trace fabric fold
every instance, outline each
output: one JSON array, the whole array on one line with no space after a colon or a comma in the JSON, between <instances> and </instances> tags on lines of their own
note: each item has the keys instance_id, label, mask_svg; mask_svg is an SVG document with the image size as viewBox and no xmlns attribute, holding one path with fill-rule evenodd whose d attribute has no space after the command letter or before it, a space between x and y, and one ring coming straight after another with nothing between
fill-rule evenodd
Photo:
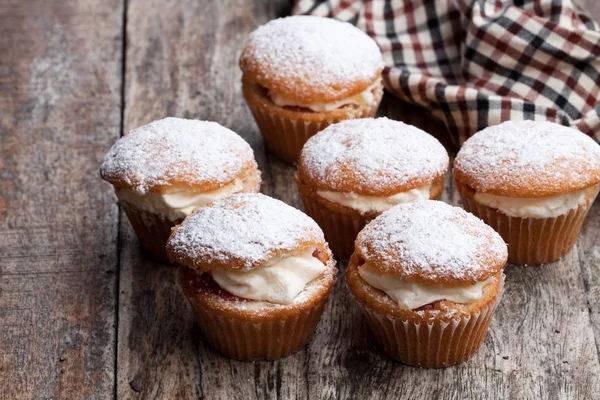
<instances>
[{"instance_id":1,"label":"fabric fold","mask_svg":"<svg viewBox=\"0 0 600 400\"><path fill-rule=\"evenodd\" d=\"M421 0L405 1L383 0L300 0L294 2L293 14L308 14L335 18L353 23L376 40L382 50L386 67L384 77L386 89L403 100L425 108L444 123L453 141L459 145L478 130L508 120L547 120L574 127L600 141L600 27L570 0L523 0L519 1L451 0L440 2Z\"/></svg>"}]
</instances>

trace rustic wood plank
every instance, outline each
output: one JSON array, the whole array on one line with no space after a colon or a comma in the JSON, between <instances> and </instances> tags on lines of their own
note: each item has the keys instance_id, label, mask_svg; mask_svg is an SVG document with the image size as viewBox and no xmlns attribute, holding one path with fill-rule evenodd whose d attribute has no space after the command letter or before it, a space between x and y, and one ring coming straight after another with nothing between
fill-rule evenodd
<instances>
[{"instance_id":1,"label":"rustic wood plank","mask_svg":"<svg viewBox=\"0 0 600 400\"><path fill-rule=\"evenodd\" d=\"M122 0L99 1L23 2L8 0L0 9L0 132L3 145L0 151L0 350L0 398L63 398L110 397L113 391L115 280L117 261L117 207L108 185L100 185L96 170L103 153L119 134L119 104ZM600 204L595 204L583 229L576 250L554 265L532 268L509 267L506 294L482 351L469 363L446 370L420 370L393 363L371 348L371 337L340 279L312 343L297 355L272 363L240 363L220 357L203 344L190 312L174 281L173 269L153 263L141 254L126 219L122 223L123 237L119 339L118 398L231 398L350 397L456 398L470 396L485 398L557 397L596 398L599 392L598 341L600 337ZM240 93L236 54L250 29L286 11L284 0L274 5L240 5L235 2L198 4L189 0L165 9L162 2L131 1L127 79L127 129L166 115L213 119L241 133L255 147L265 180L263 191L300 208L293 181L294 169L265 155L262 143ZM443 128L413 107L388 98L381 112L443 135ZM458 203L449 178L444 200ZM599 8L592 0L581 2L592 13Z\"/></svg>"},{"instance_id":2,"label":"rustic wood plank","mask_svg":"<svg viewBox=\"0 0 600 400\"><path fill-rule=\"evenodd\" d=\"M255 149L262 170L266 190L271 192L283 166L269 166L251 115L242 100L237 59L246 35L259 24L289 11L284 0L267 4L230 1L214 2L182 1L165 6L161 1L131 0L128 5L125 131L167 115L214 120L233 129L245 137ZM231 363L208 349L199 341L191 312L175 281L175 270L170 267L153 263L140 252L136 239L127 221L122 218L123 246L121 255L117 398L196 398L200 396L241 395L240 390L251 387L254 394L254 368L252 364L242 365Z\"/></svg>"},{"instance_id":3,"label":"rustic wood plank","mask_svg":"<svg viewBox=\"0 0 600 400\"><path fill-rule=\"evenodd\" d=\"M582 228L582 232L578 240L577 245L583 279L587 294L587 305L589 312L591 321L594 331L597 352L600 358L600 204L600 200L596 200L595 205L590 211ZM593 0L577 0L583 9L597 21L600 21L600 2Z\"/></svg>"},{"instance_id":4,"label":"rustic wood plank","mask_svg":"<svg viewBox=\"0 0 600 400\"><path fill-rule=\"evenodd\" d=\"M154 263L142 254L126 219L122 220L123 244L121 254L117 398L231 398L242 399L275 398L427 398L450 399L469 397L488 399L507 398L595 398L600 391L600 367L591 320L599 320L600 285L595 284L598 254L588 255L598 247L598 222L600 205L596 204L581 236L576 250L559 262L543 267L508 267L506 292L483 348L469 363L443 370L423 370L404 366L389 360L372 347L373 341L357 308L353 303L342 279L338 281L313 340L307 348L288 358L274 362L244 363L222 358L203 343L186 302L176 286L172 268ZM125 130L168 115L216 120L242 134L255 149L264 180L263 192L302 208L293 181L294 169L265 154L259 134L240 93L237 57L247 33L260 24L287 11L285 3L245 5L232 1L198 3L190 0L164 7L160 1L131 0L129 4ZM381 113L415 124L444 139L443 125L415 108L392 98L386 98ZM456 204L460 203L448 174L443 200Z\"/></svg>"},{"instance_id":5,"label":"rustic wood plank","mask_svg":"<svg viewBox=\"0 0 600 400\"><path fill-rule=\"evenodd\" d=\"M0 7L0 233L0 399L50 398L103 398L111 396L114 390L116 281L116 248L118 209L110 189L99 182L98 167L103 154L120 133L122 0L65 0L60 2L7 0Z\"/></svg>"},{"instance_id":6,"label":"rustic wood plank","mask_svg":"<svg viewBox=\"0 0 600 400\"><path fill-rule=\"evenodd\" d=\"M587 306L594 331L597 351L600 358L600 201L596 200L594 207L590 210L577 243L578 254L580 262L582 275L587 295Z\"/></svg>"}]
</instances>

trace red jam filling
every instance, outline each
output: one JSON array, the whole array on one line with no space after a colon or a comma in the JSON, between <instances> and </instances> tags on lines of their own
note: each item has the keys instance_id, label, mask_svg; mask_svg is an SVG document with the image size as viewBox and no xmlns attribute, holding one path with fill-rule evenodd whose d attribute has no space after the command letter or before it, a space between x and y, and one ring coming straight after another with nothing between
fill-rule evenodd
<instances>
[{"instance_id":1,"label":"red jam filling","mask_svg":"<svg viewBox=\"0 0 600 400\"><path fill-rule=\"evenodd\" d=\"M311 109L306 107L296 106L287 105L281 107L285 109L296 112L311 113L316 112ZM260 94L265 97L272 101L269 95L269 90L261 85L258 85L259 87ZM340 109L353 106L354 105L349 104L345 104L340 107L337 108Z\"/></svg>"},{"instance_id":2,"label":"red jam filling","mask_svg":"<svg viewBox=\"0 0 600 400\"><path fill-rule=\"evenodd\" d=\"M296 112L312 113L316 112L309 108L298 106L290 106L286 105L281 107L285 109ZM351 104L345 104L335 109L341 109L354 106Z\"/></svg>"},{"instance_id":3,"label":"red jam filling","mask_svg":"<svg viewBox=\"0 0 600 400\"><path fill-rule=\"evenodd\" d=\"M434 309L436 304L440 302L441 300L437 301L435 301L431 303L424 305L418 308L411 310L414 311L425 311L432 310Z\"/></svg>"},{"instance_id":4,"label":"red jam filling","mask_svg":"<svg viewBox=\"0 0 600 400\"><path fill-rule=\"evenodd\" d=\"M182 267L182 277L181 281L183 285L193 293L196 292L205 292L219 297L225 300L232 301L248 301L250 300L236 296L222 288L218 284L209 273L203 273L199 274L189 268Z\"/></svg>"},{"instance_id":5,"label":"red jam filling","mask_svg":"<svg viewBox=\"0 0 600 400\"><path fill-rule=\"evenodd\" d=\"M327 265L328 258L326 253L318 248L313 251L312 256L316 258L320 261L325 265Z\"/></svg>"},{"instance_id":6,"label":"red jam filling","mask_svg":"<svg viewBox=\"0 0 600 400\"><path fill-rule=\"evenodd\" d=\"M314 111L310 109L305 107L295 106L290 106L286 105L281 107L284 108L284 109L296 112L311 113L315 112Z\"/></svg>"}]
</instances>

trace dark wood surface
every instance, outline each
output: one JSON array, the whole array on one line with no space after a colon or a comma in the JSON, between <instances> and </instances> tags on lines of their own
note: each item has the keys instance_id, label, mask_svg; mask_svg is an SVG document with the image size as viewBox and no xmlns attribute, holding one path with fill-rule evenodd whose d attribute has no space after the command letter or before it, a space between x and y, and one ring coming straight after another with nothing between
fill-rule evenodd
<instances>
[{"instance_id":1,"label":"dark wood surface","mask_svg":"<svg viewBox=\"0 0 600 400\"><path fill-rule=\"evenodd\" d=\"M189 308L174 281L174 269L154 262L142 253L127 219L121 214L111 186L100 181L97 168L105 152L119 136L137 126L168 115L214 120L240 133L253 146L264 177L263 192L301 208L293 181L294 168L277 161L265 152L254 121L241 96L237 58L246 35L258 25L289 12L287 1L256 2L183 0L168 2L156 0L0 0L0 345L0 399L164 398L404 398L409 399L516 398L600 398L600 366L597 342L600 337L600 203L596 201L573 251L557 263L539 267L508 266L506 291L482 349L469 363L442 370L419 370L390 361L377 350L341 279L337 283L312 342L297 354L276 362L244 363L222 358L203 343ZM443 128L421 111L387 96L379 113L418 125L443 138ZM460 204L449 175L442 200ZM595 0L585 0L588 10L600 18L600 8Z\"/></svg>"},{"instance_id":2,"label":"dark wood surface","mask_svg":"<svg viewBox=\"0 0 600 400\"><path fill-rule=\"evenodd\" d=\"M118 262L117 246L119 211L110 188L98 183L98 166L106 150L120 134L122 4L120 0L79 0L43 1L1 0L0 5L0 385L0 399L57 398L101 398L111 394L114 388Z\"/></svg>"}]
</instances>

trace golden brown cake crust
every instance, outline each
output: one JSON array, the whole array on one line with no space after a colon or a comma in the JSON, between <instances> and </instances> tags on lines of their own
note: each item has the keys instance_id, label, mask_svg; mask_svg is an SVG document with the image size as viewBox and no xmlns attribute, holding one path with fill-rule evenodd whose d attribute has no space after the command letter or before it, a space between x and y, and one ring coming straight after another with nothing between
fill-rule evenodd
<instances>
[{"instance_id":1,"label":"golden brown cake crust","mask_svg":"<svg viewBox=\"0 0 600 400\"><path fill-rule=\"evenodd\" d=\"M521 218L508 216L501 211L479 203L474 199L475 191L457 182L456 187L461 198L464 209L480 218L499 233L508 245L509 252L508 261L513 264L528 265L547 264L555 261L569 252L574 245L588 211L596 196L598 189L597 185L586 190L584 203L567 213L553 218Z\"/></svg>"},{"instance_id":2,"label":"golden brown cake crust","mask_svg":"<svg viewBox=\"0 0 600 400\"><path fill-rule=\"evenodd\" d=\"M253 160L242 167L238 174L230 181L221 183L215 180L193 183L193 177L180 176L176 179L171 179L167 183L153 186L144 192L167 193L184 189L194 193L204 193L216 190L222 187L233 184L237 178L243 182L243 188L242 192L259 192L262 181L261 173L256 162ZM109 182L117 189L127 188L132 189L136 186L130 185L131 179L126 178L120 179L114 178ZM107 180L103 175L103 179Z\"/></svg>"},{"instance_id":3,"label":"golden brown cake crust","mask_svg":"<svg viewBox=\"0 0 600 400\"><path fill-rule=\"evenodd\" d=\"M140 127L118 140L111 148L104 159L100 171L102 178L118 188L131 188L143 193L150 191L163 192L174 186L189 188L193 191L202 192L212 191L231 183L237 178L246 179L260 186L260 174L251 147L236 133L214 122L173 118L165 118Z\"/></svg>"},{"instance_id":4,"label":"golden brown cake crust","mask_svg":"<svg viewBox=\"0 0 600 400\"><path fill-rule=\"evenodd\" d=\"M271 91L299 103L332 102L343 99L362 92L380 78L383 65L381 53L376 43L364 33L350 24L332 19L310 16L294 16L271 21L260 27L251 34L244 47L239 62L244 81L259 84Z\"/></svg>"},{"instance_id":5,"label":"golden brown cake crust","mask_svg":"<svg viewBox=\"0 0 600 400\"><path fill-rule=\"evenodd\" d=\"M502 271L496 272L493 276L493 280L483 288L483 296L475 302L467 304L462 304L444 300L436 302L430 307L421 309L413 310L402 308L382 291L371 286L362 279L358 272L358 266L359 256L355 254L351 258L348 265L346 275L346 282L353 295L360 303L364 304L379 313L387 315L393 318L400 318L403 320L426 321L437 320L443 320L448 322L454 319L470 315L495 301L502 285Z\"/></svg>"},{"instance_id":6,"label":"golden brown cake crust","mask_svg":"<svg viewBox=\"0 0 600 400\"><path fill-rule=\"evenodd\" d=\"M282 202L259 193L244 193L232 195L201 208L184 220L182 224L174 228L167 244L167 254L171 262L202 271L209 271L213 269L230 270L250 270L262 267L272 258L283 257L310 248L315 248L323 252L327 258L332 258L320 227L309 217L300 211Z\"/></svg>"},{"instance_id":7,"label":"golden brown cake crust","mask_svg":"<svg viewBox=\"0 0 600 400\"><path fill-rule=\"evenodd\" d=\"M506 245L498 233L478 218L461 209L438 201L429 200L398 205L385 212L367 225L359 234L356 240L354 256L369 266L372 271L401 278L407 281L434 286L457 286L473 284L484 280L498 273L506 263L508 254Z\"/></svg>"},{"instance_id":8,"label":"golden brown cake crust","mask_svg":"<svg viewBox=\"0 0 600 400\"><path fill-rule=\"evenodd\" d=\"M141 209L134 205L126 201L121 201L121 207L127 216L130 223L135 232L142 247L155 258L163 262L169 262L165 250L165 244L171 232L172 227L182 222L183 218L174 221L169 219L161 214Z\"/></svg>"},{"instance_id":9,"label":"golden brown cake crust","mask_svg":"<svg viewBox=\"0 0 600 400\"><path fill-rule=\"evenodd\" d=\"M600 146L586 135L572 128L545 121L509 121L482 130L466 141L454 161L454 176L456 181L476 191L502 196L527 198L553 196L580 190L600 183Z\"/></svg>"},{"instance_id":10,"label":"golden brown cake crust","mask_svg":"<svg viewBox=\"0 0 600 400\"><path fill-rule=\"evenodd\" d=\"M298 165L298 175L301 181L318 190L352 193L374 196L388 196L417 188L441 178L448 168L449 160L447 152L438 140L416 127L385 118L366 118L343 121L328 127L308 140L302 150Z\"/></svg>"}]
</instances>

